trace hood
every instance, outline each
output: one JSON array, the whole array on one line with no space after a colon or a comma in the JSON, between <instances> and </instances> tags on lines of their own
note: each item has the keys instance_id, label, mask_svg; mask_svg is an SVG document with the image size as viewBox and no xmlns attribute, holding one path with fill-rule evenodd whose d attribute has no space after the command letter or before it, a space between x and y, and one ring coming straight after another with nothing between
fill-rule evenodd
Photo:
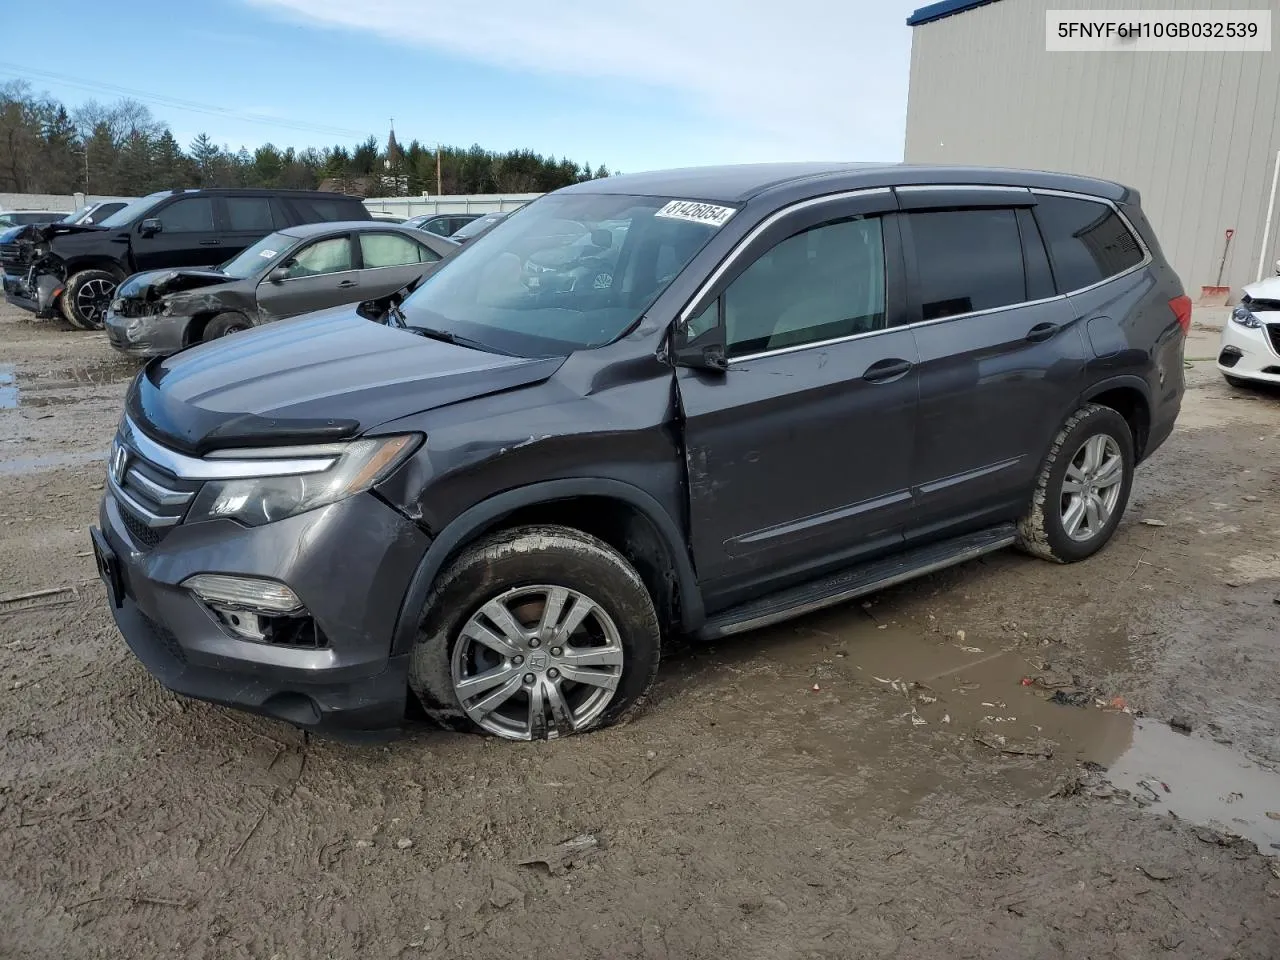
<instances>
[{"instance_id":1,"label":"hood","mask_svg":"<svg viewBox=\"0 0 1280 960\"><path fill-rule=\"evenodd\" d=\"M13 243L26 230L28 225L21 225L3 229L0 233L0 244Z\"/></svg>"},{"instance_id":2,"label":"hood","mask_svg":"<svg viewBox=\"0 0 1280 960\"><path fill-rule=\"evenodd\" d=\"M140 428L161 442L199 456L213 449L332 441L354 437L385 422L430 409L547 380L563 362L563 358L527 359L488 353L430 339L363 319L348 305L293 320L278 321L150 363L130 388L126 409Z\"/></svg>"},{"instance_id":3,"label":"hood","mask_svg":"<svg viewBox=\"0 0 1280 960\"><path fill-rule=\"evenodd\" d=\"M32 224L27 226L32 228L31 235L32 239L50 240L57 236L88 232L107 232L108 228L93 224L86 224L55 222L46 224Z\"/></svg>"},{"instance_id":4,"label":"hood","mask_svg":"<svg viewBox=\"0 0 1280 960\"><path fill-rule=\"evenodd\" d=\"M1253 303L1256 309L1264 311L1280 311L1280 276L1272 276L1257 282L1243 286L1243 292Z\"/></svg>"},{"instance_id":5,"label":"hood","mask_svg":"<svg viewBox=\"0 0 1280 960\"><path fill-rule=\"evenodd\" d=\"M170 269L145 272L132 275L119 286L116 296L122 299L150 300L170 294L230 282L236 279L216 270L206 269Z\"/></svg>"}]
</instances>

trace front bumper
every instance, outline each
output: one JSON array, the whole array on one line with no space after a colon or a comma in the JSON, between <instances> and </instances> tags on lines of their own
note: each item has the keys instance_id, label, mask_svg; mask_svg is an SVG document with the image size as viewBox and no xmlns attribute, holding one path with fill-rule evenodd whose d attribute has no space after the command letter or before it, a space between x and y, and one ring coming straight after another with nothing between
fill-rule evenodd
<instances>
[{"instance_id":1,"label":"front bumper","mask_svg":"<svg viewBox=\"0 0 1280 960\"><path fill-rule=\"evenodd\" d=\"M1263 324L1262 328L1248 328L1229 319L1225 322L1221 333L1216 362L1219 371L1228 376L1255 381L1280 384L1280 353L1276 345L1280 340L1280 312L1263 312L1256 315ZM1278 333L1274 340L1268 329L1273 326Z\"/></svg>"},{"instance_id":2,"label":"front bumper","mask_svg":"<svg viewBox=\"0 0 1280 960\"><path fill-rule=\"evenodd\" d=\"M403 718L407 695L408 656L390 656L393 630L412 575L430 542L422 531L369 492L338 503L264 526L247 529L229 519L177 525L152 547L136 538L110 483L100 508L100 541L110 555L115 583L105 573L116 623L134 654L163 685L180 694L282 719L301 727L330 732L380 731L398 726ZM298 595L328 642L322 647L293 647L246 640L229 631L203 603L179 584L199 571L262 577L285 583Z\"/></svg>"},{"instance_id":3,"label":"front bumper","mask_svg":"<svg viewBox=\"0 0 1280 960\"><path fill-rule=\"evenodd\" d=\"M124 317L109 308L104 317L104 328L110 345L115 349L130 356L141 357L169 356L184 349L187 328L191 321L191 317L154 315L139 317Z\"/></svg>"},{"instance_id":4,"label":"front bumper","mask_svg":"<svg viewBox=\"0 0 1280 960\"><path fill-rule=\"evenodd\" d=\"M63 282L52 274L36 275L33 271L25 277L6 274L3 281L4 297L8 303L33 313L39 318L49 318L54 316L58 298L62 294Z\"/></svg>"}]
</instances>

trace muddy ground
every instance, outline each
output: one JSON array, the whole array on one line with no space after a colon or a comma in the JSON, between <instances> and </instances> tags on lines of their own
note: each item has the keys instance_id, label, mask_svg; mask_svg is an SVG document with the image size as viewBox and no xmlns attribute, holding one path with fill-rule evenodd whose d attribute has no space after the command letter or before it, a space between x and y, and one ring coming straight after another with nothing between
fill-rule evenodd
<instances>
[{"instance_id":1,"label":"muddy ground","mask_svg":"<svg viewBox=\"0 0 1280 960\"><path fill-rule=\"evenodd\" d=\"M0 311L0 904L0 956L8 958L689 957L1276 958L1280 949L1280 810L1280 554L1277 512L1280 395L1230 390L1205 362L1193 364L1183 416L1174 437L1141 471L1127 518L1107 551L1083 564L1060 568L1007 552L730 644L670 653L649 708L632 724L579 739L523 746L415 727L391 744L355 746L310 738L284 724L178 698L162 689L129 654L113 626L87 550L107 446L133 364L115 360L103 338ZM1215 336L1199 332L1187 355L1210 357ZM70 590L22 601L14 596L58 587Z\"/></svg>"}]
</instances>

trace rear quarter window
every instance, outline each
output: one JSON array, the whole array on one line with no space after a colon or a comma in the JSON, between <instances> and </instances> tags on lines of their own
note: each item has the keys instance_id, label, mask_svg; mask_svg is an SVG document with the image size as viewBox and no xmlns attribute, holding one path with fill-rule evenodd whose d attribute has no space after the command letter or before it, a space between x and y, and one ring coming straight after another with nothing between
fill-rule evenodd
<instances>
[{"instance_id":1,"label":"rear quarter window","mask_svg":"<svg viewBox=\"0 0 1280 960\"><path fill-rule=\"evenodd\" d=\"M1124 272L1142 262L1143 254L1140 245L1113 208L1102 202L1039 194L1034 214L1049 255L1058 291L1063 294L1084 288Z\"/></svg>"}]
</instances>

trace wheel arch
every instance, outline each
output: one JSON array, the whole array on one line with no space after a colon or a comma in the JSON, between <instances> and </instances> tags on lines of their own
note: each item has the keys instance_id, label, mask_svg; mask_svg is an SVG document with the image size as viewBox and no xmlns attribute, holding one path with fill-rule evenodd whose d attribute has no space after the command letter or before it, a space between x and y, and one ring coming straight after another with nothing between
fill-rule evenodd
<instances>
[{"instance_id":1,"label":"wheel arch","mask_svg":"<svg viewBox=\"0 0 1280 960\"><path fill-rule=\"evenodd\" d=\"M121 267L118 262L109 257L81 256L65 262L65 280L69 280L73 275L89 270L99 270L109 273L116 278L117 283L122 282L129 273Z\"/></svg>"},{"instance_id":2,"label":"wheel arch","mask_svg":"<svg viewBox=\"0 0 1280 960\"><path fill-rule=\"evenodd\" d=\"M1149 386L1142 378L1135 376L1121 376L1100 381L1091 386L1080 398L1080 403L1093 403L1113 409L1123 417L1129 426L1133 437L1135 462L1140 462L1144 457L1151 430L1151 412L1152 406Z\"/></svg>"},{"instance_id":3,"label":"wheel arch","mask_svg":"<svg viewBox=\"0 0 1280 960\"><path fill-rule=\"evenodd\" d=\"M624 554L637 568L653 596L661 619L687 632L696 629L705 618L701 595L684 534L666 509L646 491L622 481L603 478L580 478L540 482L494 495L461 513L436 536L413 574L398 616L392 639L392 654L404 653L412 647L416 635L420 613L440 572L467 546L489 533L510 526L534 523L557 522L597 536ZM570 515L575 508L594 508L587 517Z\"/></svg>"}]
</instances>

